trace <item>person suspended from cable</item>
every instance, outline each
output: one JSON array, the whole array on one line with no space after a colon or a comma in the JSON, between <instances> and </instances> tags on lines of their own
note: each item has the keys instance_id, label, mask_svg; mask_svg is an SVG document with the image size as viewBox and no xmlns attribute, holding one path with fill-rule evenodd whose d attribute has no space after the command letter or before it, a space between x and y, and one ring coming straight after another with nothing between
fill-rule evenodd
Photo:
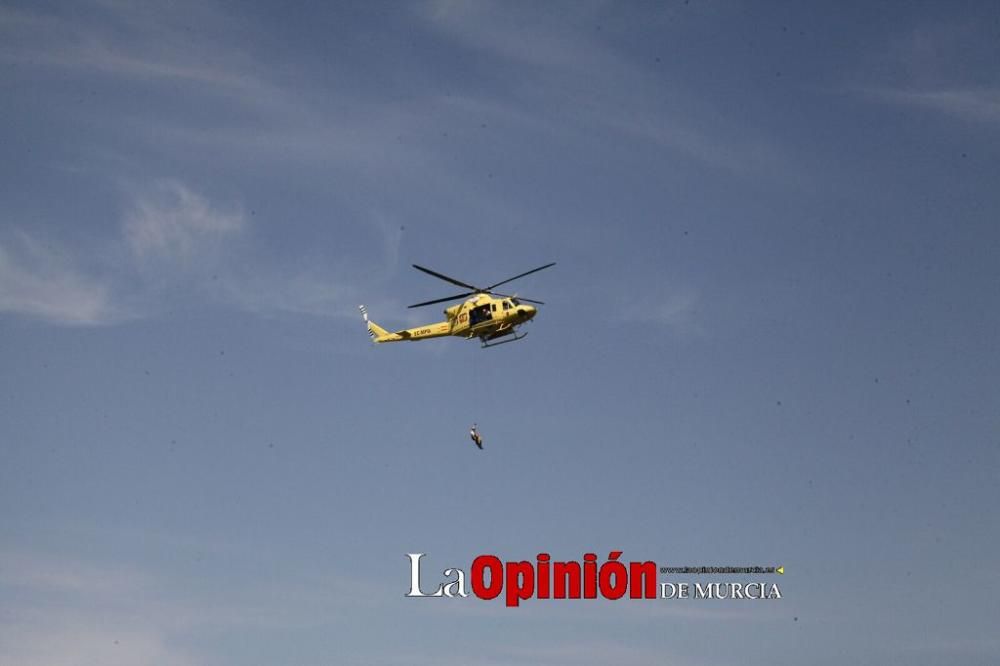
<instances>
[{"instance_id":1,"label":"person suspended from cable","mask_svg":"<svg viewBox=\"0 0 1000 666\"><path fill-rule=\"evenodd\" d=\"M477 428L477 424L474 423L470 430L470 436L472 440L477 446L481 451L483 448L483 441L481 436Z\"/></svg>"}]
</instances>

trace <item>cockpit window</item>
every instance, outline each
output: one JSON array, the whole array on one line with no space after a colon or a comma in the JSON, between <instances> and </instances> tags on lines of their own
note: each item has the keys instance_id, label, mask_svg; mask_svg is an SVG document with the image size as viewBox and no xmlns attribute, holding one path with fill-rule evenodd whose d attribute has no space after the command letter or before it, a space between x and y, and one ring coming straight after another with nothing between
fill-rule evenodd
<instances>
[{"instance_id":1,"label":"cockpit window","mask_svg":"<svg viewBox=\"0 0 1000 666\"><path fill-rule=\"evenodd\" d=\"M512 298L510 299L513 306L517 306L521 304L520 303L517 298Z\"/></svg>"}]
</instances>

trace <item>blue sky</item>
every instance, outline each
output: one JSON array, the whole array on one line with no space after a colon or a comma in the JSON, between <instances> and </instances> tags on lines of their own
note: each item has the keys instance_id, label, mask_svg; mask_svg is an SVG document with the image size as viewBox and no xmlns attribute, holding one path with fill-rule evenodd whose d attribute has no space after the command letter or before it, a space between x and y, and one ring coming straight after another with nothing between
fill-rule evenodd
<instances>
[{"instance_id":1,"label":"blue sky","mask_svg":"<svg viewBox=\"0 0 1000 666\"><path fill-rule=\"evenodd\" d=\"M1000 13L992 3L809 6L737 2L300 4L9 3L0 9L0 376L0 662L23 665L356 664L995 664L998 660L998 379ZM493 602L408 599L408 552L425 552L429 576L488 552L520 561L545 550L560 560L613 550L666 565L786 565L781 602L529 602L514 610ZM519 293L546 302L524 342L485 351L460 339L372 347L357 313L360 302L389 329L436 320L440 309L406 310L407 304L447 295L454 288L410 269L414 262L483 285L551 261L558 266L515 283ZM479 453L466 436L475 420L487 447Z\"/></svg>"}]
</instances>

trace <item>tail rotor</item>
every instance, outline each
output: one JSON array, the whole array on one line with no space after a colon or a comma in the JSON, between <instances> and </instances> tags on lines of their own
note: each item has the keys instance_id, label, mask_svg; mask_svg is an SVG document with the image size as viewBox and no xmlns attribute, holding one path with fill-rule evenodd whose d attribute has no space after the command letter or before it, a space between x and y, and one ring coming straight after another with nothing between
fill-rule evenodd
<instances>
[{"instance_id":1,"label":"tail rotor","mask_svg":"<svg viewBox=\"0 0 1000 666\"><path fill-rule=\"evenodd\" d=\"M366 326L368 333L373 342L376 340L376 333L372 330L367 311L366 306L362 304L359 308Z\"/></svg>"}]
</instances>

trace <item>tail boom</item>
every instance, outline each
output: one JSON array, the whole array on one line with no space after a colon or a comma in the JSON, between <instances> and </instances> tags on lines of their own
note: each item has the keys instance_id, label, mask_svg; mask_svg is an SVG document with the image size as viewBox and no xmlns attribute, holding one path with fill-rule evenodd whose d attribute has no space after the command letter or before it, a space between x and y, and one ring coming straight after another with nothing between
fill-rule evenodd
<instances>
[{"instance_id":1,"label":"tail boom","mask_svg":"<svg viewBox=\"0 0 1000 666\"><path fill-rule=\"evenodd\" d=\"M366 307L362 305L359 307L368 330L369 335L375 343L381 343L407 340L411 341L436 337L443 337L451 334L451 324L447 322L441 322L395 332L391 332L381 327L369 319Z\"/></svg>"}]
</instances>

